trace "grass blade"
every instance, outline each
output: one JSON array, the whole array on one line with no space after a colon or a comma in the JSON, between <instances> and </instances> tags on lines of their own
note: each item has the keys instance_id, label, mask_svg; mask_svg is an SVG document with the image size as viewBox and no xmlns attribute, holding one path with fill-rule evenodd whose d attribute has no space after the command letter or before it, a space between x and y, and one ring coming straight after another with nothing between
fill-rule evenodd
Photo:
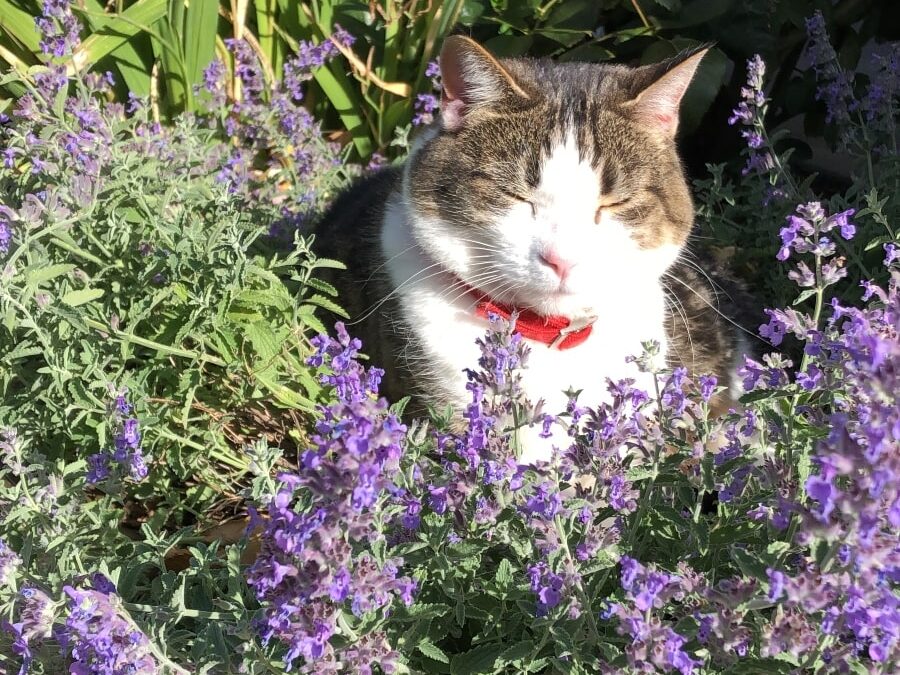
<instances>
[{"instance_id":1,"label":"grass blade","mask_svg":"<svg viewBox=\"0 0 900 675\"><path fill-rule=\"evenodd\" d=\"M35 18L7 0L0 0L0 30L8 35L18 44L32 53L37 53L40 49L39 42L40 38L35 23Z\"/></svg>"},{"instance_id":2,"label":"grass blade","mask_svg":"<svg viewBox=\"0 0 900 675\"><path fill-rule=\"evenodd\" d=\"M215 57L215 41L218 25L218 0L192 0L187 8L184 25L184 46L185 66L190 86L201 83L203 70Z\"/></svg>"},{"instance_id":3,"label":"grass blade","mask_svg":"<svg viewBox=\"0 0 900 675\"><path fill-rule=\"evenodd\" d=\"M84 41L73 53L71 66L71 70L81 70L113 52L140 32L150 32L152 25L165 16L167 11L166 0L139 0L116 16Z\"/></svg>"}]
</instances>

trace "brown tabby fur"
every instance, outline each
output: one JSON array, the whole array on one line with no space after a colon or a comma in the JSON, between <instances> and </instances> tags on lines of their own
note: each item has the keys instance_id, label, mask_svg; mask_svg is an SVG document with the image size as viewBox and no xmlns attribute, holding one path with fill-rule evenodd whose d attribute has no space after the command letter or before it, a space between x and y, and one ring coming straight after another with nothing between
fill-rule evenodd
<instances>
[{"instance_id":1,"label":"brown tabby fur","mask_svg":"<svg viewBox=\"0 0 900 675\"><path fill-rule=\"evenodd\" d=\"M472 42L453 37L454 58L485 73L486 85L502 92L501 100L473 109L460 129L449 131L437 124L425 131L403 169L387 168L361 180L338 198L318 226L315 248L319 255L344 260L350 269L333 274L332 282L339 287L341 301L350 314L349 331L361 338L372 361L387 371L382 391L393 401L412 393L419 413L426 403L442 408L447 402L433 385L414 327L406 324L385 270L379 235L386 202L403 194L419 215L435 215L465 232L490 227L493 214L519 200L538 184L541 162L569 129L575 131L580 151L596 168L604 193L630 200L615 216L626 223L642 249L687 242L695 216L688 186L672 138L656 131L642 116L634 100L692 54L638 69L615 65L556 63L548 60L508 59L497 61ZM672 366L682 365L697 373L714 373L727 385L737 349L736 330L722 317L737 314L730 299L741 295L736 290L720 291L724 283L701 271L684 256L666 274L670 303L667 330L671 343L667 359ZM734 403L725 395L716 404L721 409ZM621 287L609 292L627 292L628 280L623 278Z\"/></svg>"}]
</instances>

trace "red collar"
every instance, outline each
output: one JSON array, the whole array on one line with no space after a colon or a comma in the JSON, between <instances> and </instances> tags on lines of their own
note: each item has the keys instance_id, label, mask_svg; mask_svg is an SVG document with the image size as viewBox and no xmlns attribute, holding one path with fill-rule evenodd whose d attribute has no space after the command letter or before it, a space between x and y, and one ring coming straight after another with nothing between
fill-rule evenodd
<instances>
[{"instance_id":1,"label":"red collar","mask_svg":"<svg viewBox=\"0 0 900 675\"><path fill-rule=\"evenodd\" d=\"M492 300L481 292L473 289L469 292L476 300L476 315L487 319L489 314L495 314L508 321L514 312L518 311L514 331L520 333L524 338L535 341L560 350L570 349L583 343L591 335L596 316L592 316L574 321L562 316L541 316L531 310L515 310Z\"/></svg>"}]
</instances>

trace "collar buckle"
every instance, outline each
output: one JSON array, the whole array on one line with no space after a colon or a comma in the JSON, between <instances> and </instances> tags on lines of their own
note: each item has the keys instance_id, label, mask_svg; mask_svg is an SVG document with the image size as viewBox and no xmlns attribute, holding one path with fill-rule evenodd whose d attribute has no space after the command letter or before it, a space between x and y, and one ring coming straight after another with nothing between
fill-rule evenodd
<instances>
[{"instance_id":1,"label":"collar buckle","mask_svg":"<svg viewBox=\"0 0 900 675\"><path fill-rule=\"evenodd\" d=\"M558 334L548 346L552 349L558 348L561 343L571 334L577 333L590 327L597 321L598 315L590 315L577 319L573 319L567 327L560 329Z\"/></svg>"}]
</instances>

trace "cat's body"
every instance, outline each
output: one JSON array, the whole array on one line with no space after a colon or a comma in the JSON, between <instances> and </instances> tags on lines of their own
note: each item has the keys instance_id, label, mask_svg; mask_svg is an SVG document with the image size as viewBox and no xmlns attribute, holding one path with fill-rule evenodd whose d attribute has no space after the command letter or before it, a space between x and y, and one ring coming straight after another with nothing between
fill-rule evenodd
<instances>
[{"instance_id":1,"label":"cat's body","mask_svg":"<svg viewBox=\"0 0 900 675\"><path fill-rule=\"evenodd\" d=\"M678 104L696 63L653 71L524 60L497 62L473 42L453 37L441 56L445 90L441 121L422 133L403 169L386 169L358 183L338 199L319 227L316 249L321 255L344 260L350 269L334 276L351 319L351 331L363 338L372 360L386 369L385 393L394 399L412 393L415 403L462 410L469 401L464 370L475 366L480 352L475 342L489 325L477 306L486 298L504 306L590 328L585 340L568 348L563 336L533 340L523 386L531 401L544 400L547 412L562 412L568 389L581 390L580 402L594 405L606 396L606 380L630 377L649 391L653 383L626 359L640 353L642 341L655 340L671 365L682 365L699 374L713 373L728 385L737 347L733 332L717 313L718 300L710 284L681 255L694 218L689 192L673 144ZM551 447L535 435L526 445L523 460L547 459Z\"/></svg>"}]
</instances>

